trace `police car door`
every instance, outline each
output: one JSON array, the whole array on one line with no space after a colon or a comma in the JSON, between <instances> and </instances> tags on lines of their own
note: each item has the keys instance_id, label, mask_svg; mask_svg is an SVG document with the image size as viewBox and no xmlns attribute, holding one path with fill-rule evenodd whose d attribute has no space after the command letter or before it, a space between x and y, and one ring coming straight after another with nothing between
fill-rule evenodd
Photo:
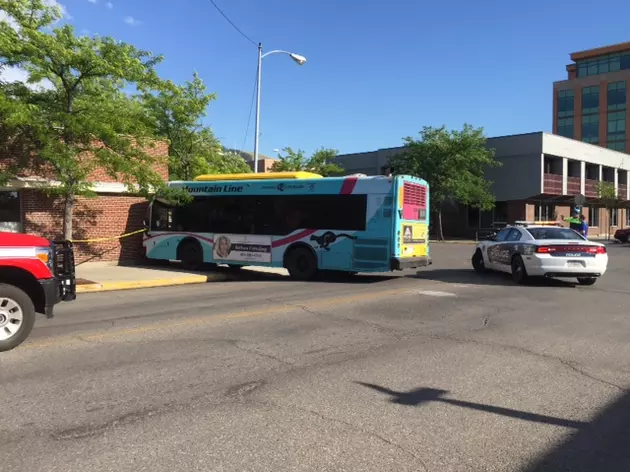
<instances>
[{"instance_id":1,"label":"police car door","mask_svg":"<svg viewBox=\"0 0 630 472\"><path fill-rule=\"evenodd\" d=\"M515 254L520 252L522 244L520 241L522 237L522 233L520 229L513 228L507 236L505 242L502 244L503 248L501 252L501 258L502 270L509 271L511 272L511 268L512 258Z\"/></svg>"},{"instance_id":2,"label":"police car door","mask_svg":"<svg viewBox=\"0 0 630 472\"><path fill-rule=\"evenodd\" d=\"M508 236L512 230L512 228L504 228L497 234L493 241L489 243L486 251L489 267L496 269L501 269L502 264L501 261L501 252L503 244L505 243Z\"/></svg>"}]
</instances>

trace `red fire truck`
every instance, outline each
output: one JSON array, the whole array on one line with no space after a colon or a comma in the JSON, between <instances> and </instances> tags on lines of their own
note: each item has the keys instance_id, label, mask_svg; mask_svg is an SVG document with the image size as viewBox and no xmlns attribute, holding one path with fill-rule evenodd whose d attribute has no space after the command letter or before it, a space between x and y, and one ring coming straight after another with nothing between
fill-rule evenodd
<instances>
[{"instance_id":1,"label":"red fire truck","mask_svg":"<svg viewBox=\"0 0 630 472\"><path fill-rule=\"evenodd\" d=\"M44 238L32 235L0 232L0 352L11 350L18 346L29 336L35 321L36 313L44 314L48 318L52 318L54 306L61 301L70 301L76 299L76 286L74 256L72 244L67 241L50 241Z\"/></svg>"}]
</instances>

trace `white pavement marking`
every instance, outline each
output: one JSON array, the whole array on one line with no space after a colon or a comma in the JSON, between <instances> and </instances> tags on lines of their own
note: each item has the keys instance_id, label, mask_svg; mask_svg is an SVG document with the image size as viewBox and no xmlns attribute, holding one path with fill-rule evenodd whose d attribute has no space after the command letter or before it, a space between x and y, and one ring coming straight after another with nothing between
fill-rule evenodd
<instances>
[{"instance_id":1,"label":"white pavement marking","mask_svg":"<svg viewBox=\"0 0 630 472\"><path fill-rule=\"evenodd\" d=\"M455 297L458 295L457 294L450 292L439 291L431 290L416 290L412 293L423 295L439 297Z\"/></svg>"}]
</instances>

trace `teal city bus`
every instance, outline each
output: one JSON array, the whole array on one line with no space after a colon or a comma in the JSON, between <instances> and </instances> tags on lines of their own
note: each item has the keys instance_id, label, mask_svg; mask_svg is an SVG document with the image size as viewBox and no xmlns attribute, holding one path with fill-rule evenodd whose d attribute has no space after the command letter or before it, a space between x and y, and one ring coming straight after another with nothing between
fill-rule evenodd
<instances>
[{"instance_id":1,"label":"teal city bus","mask_svg":"<svg viewBox=\"0 0 630 472\"><path fill-rule=\"evenodd\" d=\"M326 177L306 172L281 172L275 173L218 175L199 176L193 181L170 182L169 187L185 189L192 197L191 202L181 206L175 206L157 198L150 205L147 231L143 243L148 259L181 261L184 267L195 270L205 264L226 264L234 269L249 265L286 268L294 279L309 280L319 273L329 271L353 273L364 272L386 272L431 265L428 234L429 222L429 186L426 181L412 176L366 176Z\"/></svg>"}]
</instances>

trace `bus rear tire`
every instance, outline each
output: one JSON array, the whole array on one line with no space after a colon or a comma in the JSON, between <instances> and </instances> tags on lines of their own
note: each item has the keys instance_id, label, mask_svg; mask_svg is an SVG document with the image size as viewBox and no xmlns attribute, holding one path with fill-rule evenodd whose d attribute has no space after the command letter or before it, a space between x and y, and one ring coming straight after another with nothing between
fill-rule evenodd
<instances>
[{"instance_id":1,"label":"bus rear tire","mask_svg":"<svg viewBox=\"0 0 630 472\"><path fill-rule=\"evenodd\" d=\"M183 268L187 270L199 270L203 264L203 250L200 243L195 240L188 240L183 242L182 242L178 248L177 254Z\"/></svg>"},{"instance_id":2,"label":"bus rear tire","mask_svg":"<svg viewBox=\"0 0 630 472\"><path fill-rule=\"evenodd\" d=\"M288 271L291 277L296 280L305 281L312 280L317 275L318 270L317 260L311 250L301 247L290 250L285 259L285 267Z\"/></svg>"}]
</instances>

